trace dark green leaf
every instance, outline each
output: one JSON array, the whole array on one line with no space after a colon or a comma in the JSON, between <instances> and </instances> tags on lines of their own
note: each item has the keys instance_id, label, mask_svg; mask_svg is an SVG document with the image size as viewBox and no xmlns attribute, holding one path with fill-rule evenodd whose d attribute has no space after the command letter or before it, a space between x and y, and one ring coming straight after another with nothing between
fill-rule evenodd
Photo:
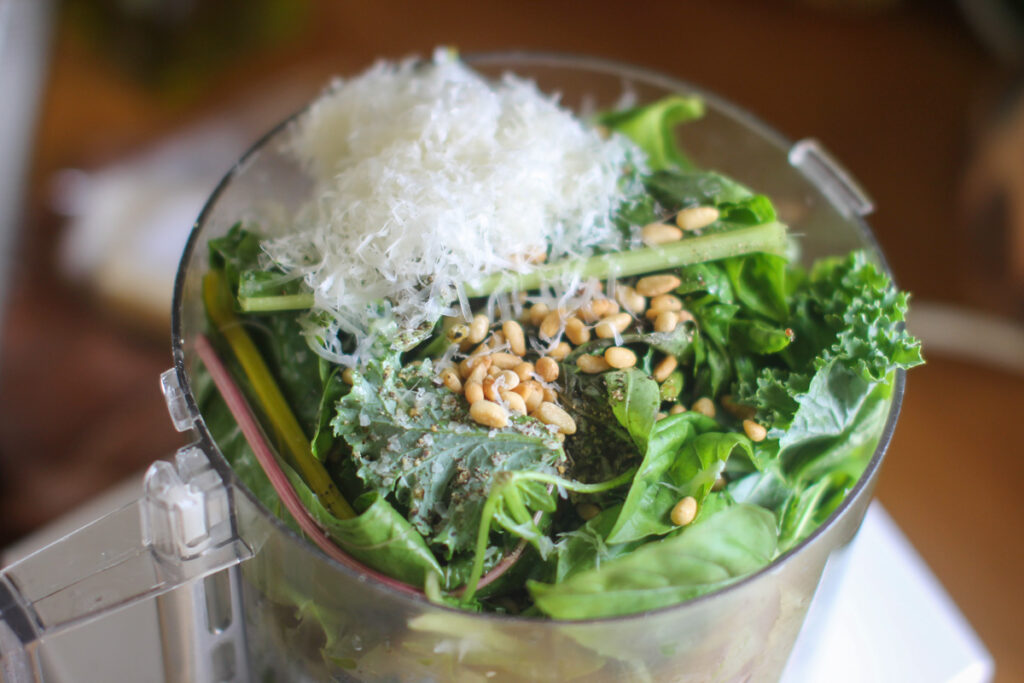
<instances>
[{"instance_id":1,"label":"dark green leaf","mask_svg":"<svg viewBox=\"0 0 1024 683\"><path fill-rule=\"evenodd\" d=\"M654 380L638 369L630 369L608 372L604 375L608 393L608 399L614 415L620 424L627 429L639 453L645 452L649 435L656 421L661 401L659 394L659 386Z\"/></svg>"}]
</instances>

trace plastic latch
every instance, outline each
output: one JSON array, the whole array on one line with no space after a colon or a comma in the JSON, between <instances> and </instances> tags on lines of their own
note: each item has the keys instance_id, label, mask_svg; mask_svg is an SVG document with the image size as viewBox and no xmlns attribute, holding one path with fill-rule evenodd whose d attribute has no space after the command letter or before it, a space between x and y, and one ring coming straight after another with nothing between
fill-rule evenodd
<instances>
[{"instance_id":1,"label":"plastic latch","mask_svg":"<svg viewBox=\"0 0 1024 683\"><path fill-rule=\"evenodd\" d=\"M206 454L197 447L186 447L176 454L175 464L159 461L153 464L146 474L144 502L142 510L144 540L151 544L158 556L175 561L186 561L195 559L232 543L235 539L232 527L228 491L219 474L210 466Z\"/></svg>"},{"instance_id":2,"label":"plastic latch","mask_svg":"<svg viewBox=\"0 0 1024 683\"><path fill-rule=\"evenodd\" d=\"M194 424L194 419L190 412L184 393L179 382L176 368L171 368L160 375L161 388L174 426L180 433L190 430Z\"/></svg>"},{"instance_id":3,"label":"plastic latch","mask_svg":"<svg viewBox=\"0 0 1024 683\"><path fill-rule=\"evenodd\" d=\"M812 139L803 139L794 144L788 155L790 164L800 170L836 207L845 217L866 216L874 210L874 203L849 173L830 153L826 151L819 141Z\"/></svg>"}]
</instances>

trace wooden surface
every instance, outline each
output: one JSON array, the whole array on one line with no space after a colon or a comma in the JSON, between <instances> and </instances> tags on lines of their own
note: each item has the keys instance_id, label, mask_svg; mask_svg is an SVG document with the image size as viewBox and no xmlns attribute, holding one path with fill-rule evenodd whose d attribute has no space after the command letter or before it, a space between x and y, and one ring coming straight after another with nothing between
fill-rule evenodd
<instances>
[{"instance_id":1,"label":"wooden surface","mask_svg":"<svg viewBox=\"0 0 1024 683\"><path fill-rule=\"evenodd\" d=\"M711 89L758 114L790 138L815 137L842 160L873 196L879 208L871 222L901 284L922 300L956 303L1006 313L1019 313L1019 300L992 274L970 265L977 235L964 231L957 217L957 194L981 112L1006 75L970 34L954 9L943 2L906 3L885 13L823 12L793 2L692 1L688 2L614 3L314 3L305 32L297 39L208 75L205 88L172 97L139 85L64 26L59 33L37 133L29 207L20 240L15 297L9 302L0 347L0 545L9 542L182 445L171 425L156 383L160 372L170 366L169 336L138 331L59 277L53 253L62 222L46 208L53 174L61 168L94 166L118 157L290 74L313 87L332 73L352 73L377 57L429 52L436 44L452 44L465 51L523 48L594 54L652 67ZM1024 404L1024 378L985 368L985 364L937 355L910 375L902 418L878 487L880 497L995 655L999 681L1024 680L1021 634L1024 508L1020 414Z\"/></svg>"}]
</instances>

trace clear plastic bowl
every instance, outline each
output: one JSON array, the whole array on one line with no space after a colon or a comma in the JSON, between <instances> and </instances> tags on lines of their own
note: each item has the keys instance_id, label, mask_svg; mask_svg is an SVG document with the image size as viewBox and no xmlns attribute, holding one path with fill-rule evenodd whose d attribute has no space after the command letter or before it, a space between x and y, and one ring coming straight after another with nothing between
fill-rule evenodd
<instances>
[{"instance_id":1,"label":"clear plastic bowl","mask_svg":"<svg viewBox=\"0 0 1024 683\"><path fill-rule=\"evenodd\" d=\"M828 561L852 540L865 514L896 419L903 391L903 374L898 376L888 421L861 481L825 524L798 546L762 570L718 592L679 605L633 616L585 621L554 621L462 612L396 592L328 558L263 507L233 472L214 444L192 395L192 377L198 365L193 341L206 328L199 284L207 266L206 241L224 234L238 220L256 216L269 202L290 211L306 199L311 187L298 167L281 151L287 120L258 142L216 188L191 234L177 277L173 316L173 348L176 370L204 450L232 491L237 534L256 552L240 565L249 672L253 680L530 681L767 681L779 678ZM643 103L674 92L702 94L708 105L703 119L678 128L681 143L699 166L721 171L772 197L800 243L804 260L866 247L883 260L861 215L871 208L846 175L811 142L794 145L738 107L680 81L634 67L590 58L537 54L491 54L467 59L476 69L491 77L509 71L535 80L543 91L561 93L562 103L583 112L610 107L626 93Z\"/></svg>"}]
</instances>

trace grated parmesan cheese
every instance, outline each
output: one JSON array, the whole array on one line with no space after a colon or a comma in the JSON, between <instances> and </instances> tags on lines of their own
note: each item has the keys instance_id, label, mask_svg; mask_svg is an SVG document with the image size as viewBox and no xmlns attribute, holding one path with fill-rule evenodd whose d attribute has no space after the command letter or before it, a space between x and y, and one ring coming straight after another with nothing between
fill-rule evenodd
<instances>
[{"instance_id":1,"label":"grated parmesan cheese","mask_svg":"<svg viewBox=\"0 0 1024 683\"><path fill-rule=\"evenodd\" d=\"M625 246L610 217L623 198L619 180L624 165L639 155L622 135L605 139L527 81L508 74L496 83L484 80L446 51L438 50L431 61L381 62L354 80L336 82L310 109L294 130L288 148L315 181L314 198L298 213L295 232L265 241L263 247L270 260L293 276L302 276L314 292L315 305L305 332L318 341L318 354L351 366L365 350L373 318L390 315L410 338L444 314L468 314L462 284L498 270L528 268L526 256L547 252L549 262ZM336 340L339 329L363 340L354 353L343 353Z\"/></svg>"}]
</instances>

